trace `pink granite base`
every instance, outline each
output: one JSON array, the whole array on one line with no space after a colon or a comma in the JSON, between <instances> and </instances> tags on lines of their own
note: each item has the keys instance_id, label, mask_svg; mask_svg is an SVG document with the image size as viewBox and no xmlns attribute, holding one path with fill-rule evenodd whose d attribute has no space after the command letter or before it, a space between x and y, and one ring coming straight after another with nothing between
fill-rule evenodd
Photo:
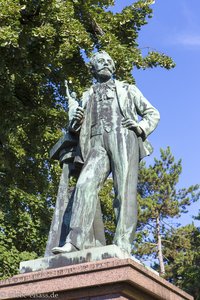
<instances>
[{"instance_id":1,"label":"pink granite base","mask_svg":"<svg viewBox=\"0 0 200 300\"><path fill-rule=\"evenodd\" d=\"M168 300L193 300L193 297L184 292L157 275L131 259L106 259L102 261L85 263L77 265L63 267L55 269L41 271L18 275L6 280L0 281L0 299L53 299L68 300L72 299L87 300L131 299L138 300L153 300L157 299Z\"/></svg>"}]
</instances>

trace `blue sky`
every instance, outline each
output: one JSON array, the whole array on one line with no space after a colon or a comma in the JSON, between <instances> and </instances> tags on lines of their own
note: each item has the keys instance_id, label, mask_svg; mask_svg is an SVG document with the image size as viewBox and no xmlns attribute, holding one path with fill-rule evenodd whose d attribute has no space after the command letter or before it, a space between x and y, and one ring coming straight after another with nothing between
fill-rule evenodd
<instances>
[{"instance_id":1,"label":"blue sky","mask_svg":"<svg viewBox=\"0 0 200 300\"><path fill-rule=\"evenodd\" d=\"M149 47L172 57L176 63L176 67L171 70L166 70L161 68L157 68L146 70L141 70L133 69L133 75L136 80L137 85L144 95L161 113L161 120L159 125L155 132L149 138L154 148L154 152L152 156L146 159L147 164L153 163L153 158L160 155L160 148L164 149L169 145L176 160L182 159L182 163L183 171L180 178L179 187L188 187L194 184L200 184L200 89L200 20L199 16L200 6L200 0L156 0L152 6L153 10L153 18L149 20L147 25L143 26L138 40L140 48ZM185 224L192 222L192 215L196 215L200 207L200 200L192 206L187 215L182 218L182 223ZM134 0L115 0L115 12L121 11L122 8L135 2ZM200 221L195 223L200 226Z\"/></svg>"}]
</instances>

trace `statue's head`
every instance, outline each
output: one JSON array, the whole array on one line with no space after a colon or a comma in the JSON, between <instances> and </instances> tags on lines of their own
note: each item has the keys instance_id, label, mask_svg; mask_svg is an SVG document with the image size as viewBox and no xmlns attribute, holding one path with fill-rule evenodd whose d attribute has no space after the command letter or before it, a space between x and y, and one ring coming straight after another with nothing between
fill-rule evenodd
<instances>
[{"instance_id":1,"label":"statue's head","mask_svg":"<svg viewBox=\"0 0 200 300\"><path fill-rule=\"evenodd\" d=\"M100 52L96 52L92 57L90 61L91 68L94 76L98 81L106 81L110 79L115 71L115 65L113 60L107 52L103 51L98 51Z\"/></svg>"},{"instance_id":2,"label":"statue's head","mask_svg":"<svg viewBox=\"0 0 200 300\"><path fill-rule=\"evenodd\" d=\"M71 95L72 98L75 99L77 98L77 96L76 92L72 92Z\"/></svg>"}]
</instances>

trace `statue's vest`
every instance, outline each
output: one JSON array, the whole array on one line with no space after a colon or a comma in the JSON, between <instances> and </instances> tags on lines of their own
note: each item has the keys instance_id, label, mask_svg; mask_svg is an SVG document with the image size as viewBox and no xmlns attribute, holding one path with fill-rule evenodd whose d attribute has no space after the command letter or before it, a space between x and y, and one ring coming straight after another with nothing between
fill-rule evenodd
<instances>
[{"instance_id":1,"label":"statue's vest","mask_svg":"<svg viewBox=\"0 0 200 300\"><path fill-rule=\"evenodd\" d=\"M108 133L114 130L115 130L121 126L121 122L123 117L120 111L119 105L118 103L115 85L116 84L112 81L107 84L103 84L96 86L95 91L95 96L93 100L91 111L92 112L91 117L91 136L93 136L101 134L105 131Z\"/></svg>"}]
</instances>

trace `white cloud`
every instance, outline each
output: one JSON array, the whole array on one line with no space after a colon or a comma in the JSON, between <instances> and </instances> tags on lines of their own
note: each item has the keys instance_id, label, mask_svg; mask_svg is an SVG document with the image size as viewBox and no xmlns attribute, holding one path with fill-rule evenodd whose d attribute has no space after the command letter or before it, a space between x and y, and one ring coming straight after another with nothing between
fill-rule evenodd
<instances>
[{"instance_id":1,"label":"white cloud","mask_svg":"<svg viewBox=\"0 0 200 300\"><path fill-rule=\"evenodd\" d=\"M179 0L180 4L180 12L177 16L177 23L175 21L174 25L176 30L172 33L171 31L172 37L171 35L170 40L171 44L179 45L192 48L199 48L200 46L200 27L199 16L198 12L200 7L199 0L187 1L189 0ZM178 25L176 27L175 24L176 24Z\"/></svg>"},{"instance_id":2,"label":"white cloud","mask_svg":"<svg viewBox=\"0 0 200 300\"><path fill-rule=\"evenodd\" d=\"M190 2L184 2L184 1L181 3L182 7L181 12L184 19L185 25L186 26L190 28L192 27L195 28L199 23L198 16L198 9L195 9L195 6L193 2L193 6Z\"/></svg>"},{"instance_id":3,"label":"white cloud","mask_svg":"<svg viewBox=\"0 0 200 300\"><path fill-rule=\"evenodd\" d=\"M182 34L178 35L173 38L171 38L171 43L180 45L184 46L193 47L200 47L200 34Z\"/></svg>"}]
</instances>

